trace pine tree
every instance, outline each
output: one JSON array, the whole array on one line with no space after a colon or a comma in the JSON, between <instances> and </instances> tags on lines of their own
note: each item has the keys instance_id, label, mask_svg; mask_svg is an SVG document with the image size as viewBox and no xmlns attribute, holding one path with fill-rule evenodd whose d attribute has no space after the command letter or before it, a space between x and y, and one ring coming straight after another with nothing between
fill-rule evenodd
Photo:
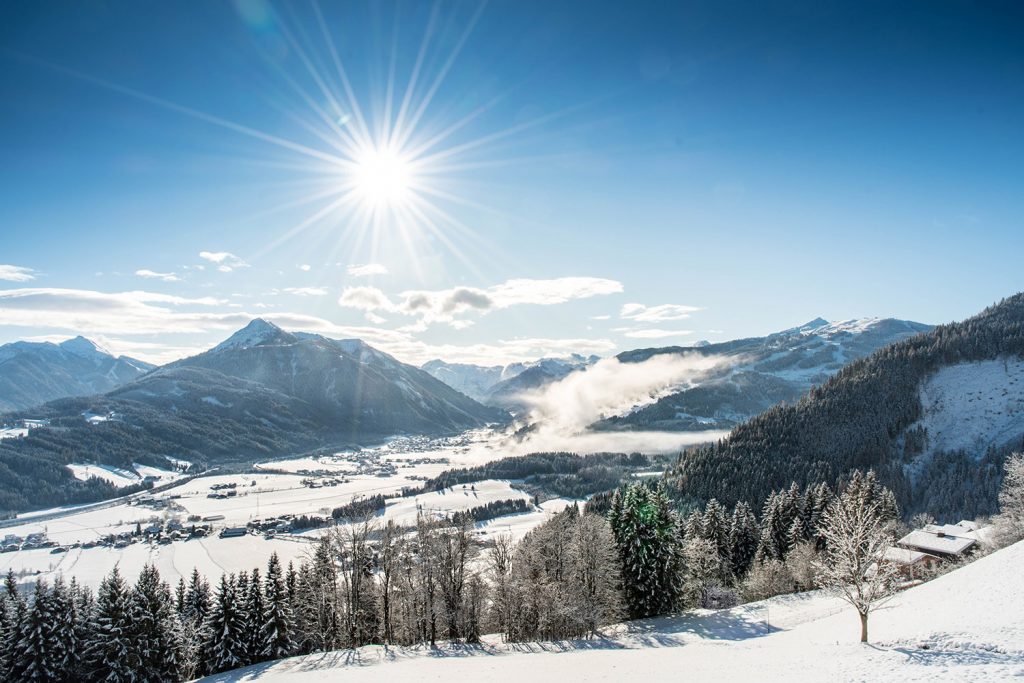
<instances>
[{"instance_id":1,"label":"pine tree","mask_svg":"<svg viewBox=\"0 0 1024 683\"><path fill-rule=\"evenodd\" d=\"M663 489L652 490L643 484L630 484L623 490L616 491L613 497L609 520L617 545L627 608L633 619L668 613L677 606L682 586L682 567L680 522Z\"/></svg>"},{"instance_id":2,"label":"pine tree","mask_svg":"<svg viewBox=\"0 0 1024 683\"><path fill-rule=\"evenodd\" d=\"M182 617L186 606L186 599L187 591L184 579L184 576L180 577L175 589L175 608L179 616Z\"/></svg>"},{"instance_id":3,"label":"pine tree","mask_svg":"<svg viewBox=\"0 0 1024 683\"><path fill-rule=\"evenodd\" d=\"M10 666L12 662L11 639L11 632L14 626L11 613L10 600L6 595L0 595L0 680L11 680Z\"/></svg>"},{"instance_id":4,"label":"pine tree","mask_svg":"<svg viewBox=\"0 0 1024 683\"><path fill-rule=\"evenodd\" d=\"M88 671L87 649L95 627L95 603L91 590L87 587L78 584L73 578L70 585L70 591L74 614L73 619L73 648L68 669L77 676L83 671Z\"/></svg>"},{"instance_id":5,"label":"pine tree","mask_svg":"<svg viewBox=\"0 0 1024 683\"><path fill-rule=\"evenodd\" d=\"M54 670L58 672L56 680L67 681L77 680L80 675L80 645L77 639L81 632L77 627L78 617L74 591L76 587L68 587L60 576L55 581L49 597L50 605L50 625Z\"/></svg>"},{"instance_id":6,"label":"pine tree","mask_svg":"<svg viewBox=\"0 0 1024 683\"><path fill-rule=\"evenodd\" d=\"M184 599L184 608L181 612L182 619L197 626L204 624L210 612L212 599L209 583L199 573L194 567Z\"/></svg>"},{"instance_id":7,"label":"pine tree","mask_svg":"<svg viewBox=\"0 0 1024 683\"><path fill-rule=\"evenodd\" d=\"M245 615L246 658L248 663L256 663L264 660L263 653L263 621L266 613L264 595L264 589L258 568L254 568L252 572L247 595Z\"/></svg>"},{"instance_id":8,"label":"pine tree","mask_svg":"<svg viewBox=\"0 0 1024 683\"><path fill-rule=\"evenodd\" d=\"M703 530L702 537L710 542L716 551L718 558L718 565L722 570L719 580L724 584L729 582L731 571L730 523L725 509L714 497L708 503L705 509L702 522Z\"/></svg>"},{"instance_id":9,"label":"pine tree","mask_svg":"<svg viewBox=\"0 0 1024 683\"><path fill-rule=\"evenodd\" d=\"M162 581L156 568L152 565L145 565L141 571L132 594L131 611L133 626L133 641L141 665L138 674L139 680L157 682L179 680L181 672L181 659L180 624L174 609L169 585Z\"/></svg>"},{"instance_id":10,"label":"pine tree","mask_svg":"<svg viewBox=\"0 0 1024 683\"><path fill-rule=\"evenodd\" d=\"M222 576L211 611L207 619L203 659L208 673L211 674L229 670L242 665L246 655L246 643L244 633L244 624L236 597L234 577Z\"/></svg>"},{"instance_id":11,"label":"pine tree","mask_svg":"<svg viewBox=\"0 0 1024 683\"><path fill-rule=\"evenodd\" d=\"M55 629L56 616L54 612L50 592L42 580L37 580L32 600L20 629L20 638L14 654L13 678L19 681L55 681L62 680L61 671L57 660L58 648L55 638Z\"/></svg>"},{"instance_id":12,"label":"pine tree","mask_svg":"<svg viewBox=\"0 0 1024 683\"><path fill-rule=\"evenodd\" d=\"M752 563L757 552L758 542L760 534L756 518L746 503L740 502L735 506L730 524L729 541L730 548L729 563L732 574L737 580L746 574Z\"/></svg>"},{"instance_id":13,"label":"pine tree","mask_svg":"<svg viewBox=\"0 0 1024 683\"><path fill-rule=\"evenodd\" d=\"M95 678L110 683L135 681L140 667L137 651L132 644L133 632L131 614L131 600L128 588L116 566L102 582L97 596L95 625L87 648L88 658Z\"/></svg>"},{"instance_id":14,"label":"pine tree","mask_svg":"<svg viewBox=\"0 0 1024 683\"><path fill-rule=\"evenodd\" d=\"M292 636L293 619L288 591L277 554L273 553L269 559L265 581L265 604L261 635L262 646L261 659L272 660L289 656L294 653L295 647ZM289 572L293 571L290 564Z\"/></svg>"}]
</instances>

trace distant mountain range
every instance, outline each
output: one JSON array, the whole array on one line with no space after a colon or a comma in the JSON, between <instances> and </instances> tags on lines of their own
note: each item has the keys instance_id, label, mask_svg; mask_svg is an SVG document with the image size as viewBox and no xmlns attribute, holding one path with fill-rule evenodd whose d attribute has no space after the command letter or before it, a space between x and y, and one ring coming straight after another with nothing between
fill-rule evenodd
<instances>
[{"instance_id":1,"label":"distant mountain range","mask_svg":"<svg viewBox=\"0 0 1024 683\"><path fill-rule=\"evenodd\" d=\"M80 336L57 344L46 342L17 342L0 346L0 412L23 409L60 398L104 393L138 378L156 366L125 356L115 356L92 341Z\"/></svg>"},{"instance_id":2,"label":"distant mountain range","mask_svg":"<svg viewBox=\"0 0 1024 683\"><path fill-rule=\"evenodd\" d=\"M437 379L484 404L515 410L523 406L518 398L523 392L539 388L599 361L599 357L573 354L562 358L544 358L529 362L519 362L506 365L484 366L470 364L450 363L437 359L425 363L421 368Z\"/></svg>"},{"instance_id":3,"label":"distant mountain range","mask_svg":"<svg viewBox=\"0 0 1024 683\"><path fill-rule=\"evenodd\" d=\"M291 334L259 318L207 352L163 366L103 394L77 398L65 398L0 417L0 425L28 418L47 421L47 426L33 428L26 437L0 440L0 485L0 510L63 503L77 495L78 484L63 466L73 462L97 462L127 468L134 462L165 465L168 457L200 463L227 462L242 463L321 448L370 443L397 434L446 434L505 420L507 413L478 403L417 368L400 362L358 340L333 340L310 334ZM96 414L106 419L88 422Z\"/></svg>"},{"instance_id":4,"label":"distant mountain range","mask_svg":"<svg viewBox=\"0 0 1024 683\"><path fill-rule=\"evenodd\" d=\"M665 396L654 403L636 409L624 415L608 418L593 426L600 429L635 429L673 431L691 431L707 429L729 429L781 402L795 402L813 386L820 385L850 362L865 357L880 348L931 330L931 325L902 320L870 318L833 322L818 318L805 324L763 337L742 339L721 343L704 343L694 347L670 347L642 349L621 353L616 357L623 363L637 363L661 354L695 354L724 357L732 362L697 385Z\"/></svg>"}]
</instances>

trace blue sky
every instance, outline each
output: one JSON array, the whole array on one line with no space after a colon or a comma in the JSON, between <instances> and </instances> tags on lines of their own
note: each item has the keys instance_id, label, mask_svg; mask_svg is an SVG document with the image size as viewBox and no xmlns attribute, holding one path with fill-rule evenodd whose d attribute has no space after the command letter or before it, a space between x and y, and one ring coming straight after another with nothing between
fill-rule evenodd
<instances>
[{"instance_id":1,"label":"blue sky","mask_svg":"<svg viewBox=\"0 0 1024 683\"><path fill-rule=\"evenodd\" d=\"M269 4L255 0L231 3L93 2L9 3L0 10L0 342L84 333L121 352L162 361L213 344L254 315L333 336L359 336L411 362L435 357L494 363L577 350L587 353L764 334L812 319L893 316L935 323L961 318L1024 287L1020 256L1024 251L1024 10L1014 3L690 3L510 2Z\"/></svg>"}]
</instances>

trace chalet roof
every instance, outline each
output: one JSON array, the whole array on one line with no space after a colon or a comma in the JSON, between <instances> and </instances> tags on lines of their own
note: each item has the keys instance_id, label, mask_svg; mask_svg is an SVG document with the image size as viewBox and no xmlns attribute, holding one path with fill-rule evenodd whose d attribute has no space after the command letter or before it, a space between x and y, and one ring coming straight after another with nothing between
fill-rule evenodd
<instances>
[{"instance_id":1,"label":"chalet roof","mask_svg":"<svg viewBox=\"0 0 1024 683\"><path fill-rule=\"evenodd\" d=\"M908 548L930 553L951 556L960 555L977 543L977 539L963 535L965 531L953 525L947 525L943 527L937 527L933 525L928 525L924 529L912 531L898 541L898 545ZM958 529L959 535L954 535L946 532L947 528Z\"/></svg>"},{"instance_id":2,"label":"chalet roof","mask_svg":"<svg viewBox=\"0 0 1024 683\"><path fill-rule=\"evenodd\" d=\"M912 565L930 558L939 559L933 555L924 552L893 546L886 550L884 559L894 563L906 565Z\"/></svg>"}]
</instances>

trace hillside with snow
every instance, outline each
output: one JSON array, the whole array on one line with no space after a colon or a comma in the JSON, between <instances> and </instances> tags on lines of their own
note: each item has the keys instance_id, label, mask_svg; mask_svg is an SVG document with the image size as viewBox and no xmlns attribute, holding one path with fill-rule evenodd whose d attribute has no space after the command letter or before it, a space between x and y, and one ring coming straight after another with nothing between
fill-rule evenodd
<instances>
[{"instance_id":1,"label":"hillside with snow","mask_svg":"<svg viewBox=\"0 0 1024 683\"><path fill-rule=\"evenodd\" d=\"M1022 541L930 582L904 591L870 617L871 645L860 645L857 613L831 593L820 591L778 597L725 610L701 610L675 617L635 621L610 629L604 639L548 643L504 644L490 637L481 646L389 647L372 646L292 658L213 676L210 681L272 681L293 682L343 680L361 683L450 680L503 681L660 681L667 680L852 681L1019 680L1024 674L1024 622L1019 613L1024 601L1024 545Z\"/></svg>"},{"instance_id":2,"label":"hillside with snow","mask_svg":"<svg viewBox=\"0 0 1024 683\"><path fill-rule=\"evenodd\" d=\"M921 418L909 427L908 432L921 431L922 442L917 446L919 453L908 453L911 470L918 471L940 452L962 451L979 455L991 446L998 448L1016 442L1024 432L1024 358L1008 356L999 359L961 363L942 368L922 383L919 390L922 412Z\"/></svg>"}]
</instances>

